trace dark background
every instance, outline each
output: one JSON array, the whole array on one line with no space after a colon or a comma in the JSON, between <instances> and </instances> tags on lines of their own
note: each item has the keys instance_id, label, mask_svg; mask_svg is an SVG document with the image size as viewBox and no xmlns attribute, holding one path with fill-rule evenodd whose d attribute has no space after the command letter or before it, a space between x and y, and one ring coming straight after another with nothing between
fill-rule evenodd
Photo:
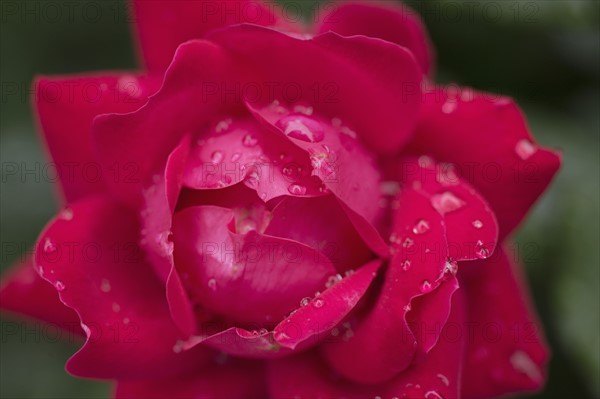
<instances>
[{"instance_id":1,"label":"dark background","mask_svg":"<svg viewBox=\"0 0 600 399\"><path fill-rule=\"evenodd\" d=\"M424 16L438 55L437 82L454 82L515 97L524 109L534 135L542 145L563 149L564 165L550 189L537 205L515 238L523 246L535 249L525 257L526 270L553 352L549 381L544 391L534 398L600 398L599 241L599 135L600 5L596 0L472 1L439 0L425 2L407 1ZM0 67L1 71L0 152L2 163L22 162L29 166L42 165L45 159L35 128L28 97L31 78L37 74L62 74L99 70L135 69L136 65L124 4L120 1L75 1L74 12L69 16L63 1L1 1ZM77 345L60 342L55 334L5 317L1 321L0 398L107 397L110 388L105 384L72 378L63 371L64 363ZM57 205L52 187L41 172L24 178L6 175L2 167L0 206L2 251L0 265L4 271L17 257L4 251L5 243L18 243L24 250L32 245L39 231L54 213ZM300 5L308 12L316 2L307 0ZM9 13L8 5L17 7L17 14ZM8 326L16 329L17 334L6 334ZM19 94L11 94L15 86Z\"/></svg>"}]
</instances>

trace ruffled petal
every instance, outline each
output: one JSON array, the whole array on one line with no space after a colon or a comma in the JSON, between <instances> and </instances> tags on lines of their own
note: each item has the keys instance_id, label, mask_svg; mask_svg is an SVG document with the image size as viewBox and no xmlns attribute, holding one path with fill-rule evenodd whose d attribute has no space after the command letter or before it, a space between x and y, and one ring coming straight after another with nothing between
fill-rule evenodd
<instances>
[{"instance_id":1,"label":"ruffled petal","mask_svg":"<svg viewBox=\"0 0 600 399\"><path fill-rule=\"evenodd\" d=\"M34 102L36 107L39 121L51 158L58 173L65 201L71 202L92 194L105 192L107 181L121 181L129 183L138 179L136 164L124 161L110 165L110 168L102 169L98 163L92 144L90 133L93 119L98 115L107 113L132 111L142 106L159 87L160 81L135 74L122 72L109 75L58 77L54 78L39 77L35 83L36 94Z\"/></svg>"},{"instance_id":2,"label":"ruffled petal","mask_svg":"<svg viewBox=\"0 0 600 399\"><path fill-rule=\"evenodd\" d=\"M349 1L329 7L317 15L320 19L317 23L316 29L318 33L333 31L344 36L364 35L375 38L380 38L408 48L414 55L425 74L430 74L432 69L435 56L433 48L423 23L418 13L398 3L391 4L373 1L365 2Z\"/></svg>"},{"instance_id":3,"label":"ruffled petal","mask_svg":"<svg viewBox=\"0 0 600 399\"><path fill-rule=\"evenodd\" d=\"M420 103L421 72L411 53L406 49L384 41L365 37L343 37L330 32L305 40L299 39L265 28L249 25L242 25L211 33L208 37L231 53L237 64L243 66L247 80L241 82L245 100L258 110L277 99L284 106L299 105L312 107L316 114L332 118L343 118L342 124L356 132L362 141L375 150L384 153L393 153L409 140L414 128ZM365 98L377 98L377 106L365 111Z\"/></svg>"},{"instance_id":4,"label":"ruffled petal","mask_svg":"<svg viewBox=\"0 0 600 399\"><path fill-rule=\"evenodd\" d=\"M546 366L549 359L549 352L520 272L509 256L508 247L489 259L461 264L460 280L467 299L469 335L463 383L463 394L466 399L499 396L517 392L536 390L542 387L546 379Z\"/></svg>"},{"instance_id":5,"label":"ruffled petal","mask_svg":"<svg viewBox=\"0 0 600 399\"><path fill-rule=\"evenodd\" d=\"M365 317L355 322L350 335L344 340L334 343L329 343L323 346L324 355L333 368L346 378L363 383L380 383L388 380L407 368L412 363L418 344L406 321L406 314L411 308L411 300L417 296L427 295L455 273L455 269L447 267L448 252L443 217L432 207L428 198L420 192L408 189L401 192L399 198L401 205L394 216L394 228L390 240L394 245L392 258L384 278L383 285L372 309Z\"/></svg>"},{"instance_id":6,"label":"ruffled petal","mask_svg":"<svg viewBox=\"0 0 600 399\"><path fill-rule=\"evenodd\" d=\"M560 154L537 146L529 131L522 113L512 100L484 93L477 93L467 88L448 87L427 89L416 134L406 151L418 155L427 154L440 161L453 163L458 175L471 183L488 201L499 222L501 238L507 236L519 223L535 201L546 188L560 166Z\"/></svg>"},{"instance_id":7,"label":"ruffled petal","mask_svg":"<svg viewBox=\"0 0 600 399\"><path fill-rule=\"evenodd\" d=\"M146 67L153 73L161 73L168 67L178 46L188 40L201 38L209 31L227 26L246 22L266 26L276 26L289 29L294 29L280 14L274 3L265 3L261 1L251 0L198 1L178 0L133 0L133 6L135 27Z\"/></svg>"},{"instance_id":8,"label":"ruffled petal","mask_svg":"<svg viewBox=\"0 0 600 399\"><path fill-rule=\"evenodd\" d=\"M22 315L43 321L79 336L85 335L80 326L79 318L75 312L60 302L56 289L50 284L39 276L34 269L32 257L27 257L3 275L0 287L0 308L20 316Z\"/></svg>"},{"instance_id":9,"label":"ruffled petal","mask_svg":"<svg viewBox=\"0 0 600 399\"><path fill-rule=\"evenodd\" d=\"M72 217L67 220L59 218L54 219L42 233L36 248L36 262L39 274L56 288L62 302L77 312L87 339L85 344L67 363L68 372L81 377L127 379L172 374L200 366L207 361L209 350L199 347L185 353L177 354L173 347L181 336L171 320L163 286L149 265L145 262L138 246L139 230L137 219L128 209L102 198L91 198L72 205ZM172 365L165 369L164 364Z\"/></svg>"},{"instance_id":10,"label":"ruffled petal","mask_svg":"<svg viewBox=\"0 0 600 399\"><path fill-rule=\"evenodd\" d=\"M183 209L174 215L173 240L175 244L175 262L180 274L184 275L195 298L208 309L242 323L260 326L267 322L280 320L293 310L302 298L321 289L329 276L337 274L329 260L320 252L296 241L265 235L256 230L257 226L253 222L251 227L247 224L254 221L246 219L235 219L233 210L215 206L196 206Z\"/></svg>"},{"instance_id":11,"label":"ruffled petal","mask_svg":"<svg viewBox=\"0 0 600 399\"><path fill-rule=\"evenodd\" d=\"M257 399L266 397L266 391L263 368L261 363L230 359L220 354L216 359L218 363L198 372L166 379L136 381L132 382L118 382L115 399L161 399L165 398L180 399L200 398L205 399L229 399L233 398L246 399Z\"/></svg>"}]
</instances>

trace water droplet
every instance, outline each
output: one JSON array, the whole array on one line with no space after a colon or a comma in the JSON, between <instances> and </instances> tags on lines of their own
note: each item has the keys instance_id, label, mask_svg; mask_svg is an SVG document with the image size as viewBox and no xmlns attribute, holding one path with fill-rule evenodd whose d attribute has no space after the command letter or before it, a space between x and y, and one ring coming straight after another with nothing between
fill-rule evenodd
<instances>
[{"instance_id":1,"label":"water droplet","mask_svg":"<svg viewBox=\"0 0 600 399\"><path fill-rule=\"evenodd\" d=\"M211 163L216 164L220 164L223 160L224 156L222 152L220 151L214 151L211 156Z\"/></svg>"},{"instance_id":2,"label":"water droplet","mask_svg":"<svg viewBox=\"0 0 600 399\"><path fill-rule=\"evenodd\" d=\"M287 165L282 168L282 174L288 177L297 178L299 177L299 174L298 167L294 165Z\"/></svg>"},{"instance_id":3,"label":"water droplet","mask_svg":"<svg viewBox=\"0 0 600 399\"><path fill-rule=\"evenodd\" d=\"M402 244L403 247L405 248L409 248L413 246L414 245L414 241L411 239L410 238L406 238Z\"/></svg>"},{"instance_id":4,"label":"water droplet","mask_svg":"<svg viewBox=\"0 0 600 399\"><path fill-rule=\"evenodd\" d=\"M422 168L429 168L433 167L434 163L433 159L431 157L424 155L423 155L418 158L418 165Z\"/></svg>"},{"instance_id":5,"label":"water droplet","mask_svg":"<svg viewBox=\"0 0 600 399\"><path fill-rule=\"evenodd\" d=\"M329 277L326 283L326 288L330 288L332 287L343 279L343 278L340 273Z\"/></svg>"},{"instance_id":6,"label":"water droplet","mask_svg":"<svg viewBox=\"0 0 600 399\"><path fill-rule=\"evenodd\" d=\"M481 259L485 259L489 257L490 253L488 249L484 246L483 242L479 240L476 244L475 247L475 252L477 257Z\"/></svg>"},{"instance_id":7,"label":"water droplet","mask_svg":"<svg viewBox=\"0 0 600 399\"><path fill-rule=\"evenodd\" d=\"M251 134L247 134L243 137L242 142L242 144L247 147L252 147L257 145L258 143L258 139Z\"/></svg>"},{"instance_id":8,"label":"water droplet","mask_svg":"<svg viewBox=\"0 0 600 399\"><path fill-rule=\"evenodd\" d=\"M110 292L112 288L110 283L108 279L105 278L101 280L101 283L100 288L102 292L106 293Z\"/></svg>"},{"instance_id":9,"label":"water droplet","mask_svg":"<svg viewBox=\"0 0 600 399\"><path fill-rule=\"evenodd\" d=\"M231 158L231 162L237 162L241 157L241 153L237 152L236 152L232 154Z\"/></svg>"},{"instance_id":10,"label":"water droplet","mask_svg":"<svg viewBox=\"0 0 600 399\"><path fill-rule=\"evenodd\" d=\"M346 277L352 276L355 272L356 271L352 269L348 269L350 270L345 271L344 276L345 274L345 278Z\"/></svg>"},{"instance_id":11,"label":"water droplet","mask_svg":"<svg viewBox=\"0 0 600 399\"><path fill-rule=\"evenodd\" d=\"M390 243L394 244L398 244L400 242L400 238L398 234L396 232L392 232L389 238Z\"/></svg>"},{"instance_id":12,"label":"water droplet","mask_svg":"<svg viewBox=\"0 0 600 399\"><path fill-rule=\"evenodd\" d=\"M422 219L417 222L417 224L413 227L412 232L415 234L423 234L429 231L430 227L429 223L426 220Z\"/></svg>"},{"instance_id":13,"label":"water droplet","mask_svg":"<svg viewBox=\"0 0 600 399\"><path fill-rule=\"evenodd\" d=\"M518 371L528 376L532 381L539 382L543 381L543 377L542 373L537 365L531 358L527 353L521 350L517 350L512 354L510 358L510 362L513 368Z\"/></svg>"},{"instance_id":14,"label":"water droplet","mask_svg":"<svg viewBox=\"0 0 600 399\"><path fill-rule=\"evenodd\" d=\"M292 194L295 195L305 195L307 191L307 189L305 186L297 184L293 184L288 187L288 191Z\"/></svg>"},{"instance_id":15,"label":"water droplet","mask_svg":"<svg viewBox=\"0 0 600 399\"><path fill-rule=\"evenodd\" d=\"M431 391L427 391L425 394L425 399L444 399L437 391L433 391L433 390Z\"/></svg>"},{"instance_id":16,"label":"water droplet","mask_svg":"<svg viewBox=\"0 0 600 399\"><path fill-rule=\"evenodd\" d=\"M405 305L404 304L403 309L406 313L407 312L412 310L412 307L410 303L409 303Z\"/></svg>"},{"instance_id":17,"label":"water droplet","mask_svg":"<svg viewBox=\"0 0 600 399\"><path fill-rule=\"evenodd\" d=\"M267 194L268 193L265 192L261 193L260 197L262 201L266 201L267 199Z\"/></svg>"},{"instance_id":18,"label":"water droplet","mask_svg":"<svg viewBox=\"0 0 600 399\"><path fill-rule=\"evenodd\" d=\"M45 253L52 253L56 251L57 249L56 245L54 244L50 238L46 238L44 242L44 244L43 249Z\"/></svg>"},{"instance_id":19,"label":"water droplet","mask_svg":"<svg viewBox=\"0 0 600 399\"><path fill-rule=\"evenodd\" d=\"M537 147L527 139L522 139L517 142L515 148L515 152L522 160L526 160L530 157L537 152Z\"/></svg>"},{"instance_id":20,"label":"water droplet","mask_svg":"<svg viewBox=\"0 0 600 399\"><path fill-rule=\"evenodd\" d=\"M120 312L121 308L119 304L115 302L112 303L112 308L113 312L117 313Z\"/></svg>"},{"instance_id":21,"label":"water droplet","mask_svg":"<svg viewBox=\"0 0 600 399\"><path fill-rule=\"evenodd\" d=\"M85 334L88 339L91 335L91 329L86 324L82 323L81 322L81 327Z\"/></svg>"},{"instance_id":22,"label":"water droplet","mask_svg":"<svg viewBox=\"0 0 600 399\"><path fill-rule=\"evenodd\" d=\"M448 259L445 264L444 267L443 272L447 274L449 274L456 275L456 274L458 270L458 266L457 262L450 259Z\"/></svg>"},{"instance_id":23,"label":"water droplet","mask_svg":"<svg viewBox=\"0 0 600 399\"><path fill-rule=\"evenodd\" d=\"M226 131L230 126L232 122L232 120L231 118L227 118L217 123L215 130L218 134L219 133Z\"/></svg>"},{"instance_id":24,"label":"water droplet","mask_svg":"<svg viewBox=\"0 0 600 399\"><path fill-rule=\"evenodd\" d=\"M322 127L318 122L303 115L290 115L292 116L285 117L276 122L276 126L278 127L289 137L303 141L313 143L322 141L324 139L325 133Z\"/></svg>"},{"instance_id":25,"label":"water droplet","mask_svg":"<svg viewBox=\"0 0 600 399\"><path fill-rule=\"evenodd\" d=\"M439 374L435 375L441 380L444 385L448 387L450 384L448 379L445 375L441 374Z\"/></svg>"},{"instance_id":26,"label":"water droplet","mask_svg":"<svg viewBox=\"0 0 600 399\"><path fill-rule=\"evenodd\" d=\"M209 279L207 284L208 286L213 292L216 291L217 287L217 283L216 279L212 278L210 279Z\"/></svg>"},{"instance_id":27,"label":"water droplet","mask_svg":"<svg viewBox=\"0 0 600 399\"><path fill-rule=\"evenodd\" d=\"M122 319L123 323L123 324L128 325L130 323L130 319L127 317L126 317Z\"/></svg>"},{"instance_id":28,"label":"water droplet","mask_svg":"<svg viewBox=\"0 0 600 399\"><path fill-rule=\"evenodd\" d=\"M262 328L257 332L261 335L267 334L268 332L269 331L265 328Z\"/></svg>"},{"instance_id":29,"label":"water droplet","mask_svg":"<svg viewBox=\"0 0 600 399\"><path fill-rule=\"evenodd\" d=\"M57 291L61 292L64 291L65 287L64 283L62 281L58 280L57 280L54 285Z\"/></svg>"},{"instance_id":30,"label":"water droplet","mask_svg":"<svg viewBox=\"0 0 600 399\"><path fill-rule=\"evenodd\" d=\"M313 107L309 106L296 105L293 109L294 112L303 114L308 116L312 115L314 111Z\"/></svg>"},{"instance_id":31,"label":"water droplet","mask_svg":"<svg viewBox=\"0 0 600 399\"><path fill-rule=\"evenodd\" d=\"M402 268L405 272L406 271L410 270L411 266L411 261L407 259L402 262Z\"/></svg>"},{"instance_id":32,"label":"water droplet","mask_svg":"<svg viewBox=\"0 0 600 399\"><path fill-rule=\"evenodd\" d=\"M61 213L60 215L61 219L68 221L72 220L73 218L73 212L71 208L65 208Z\"/></svg>"},{"instance_id":33,"label":"water droplet","mask_svg":"<svg viewBox=\"0 0 600 399\"><path fill-rule=\"evenodd\" d=\"M324 300L319 298L318 298L313 301L313 306L316 308L321 308L324 304Z\"/></svg>"},{"instance_id":34,"label":"water droplet","mask_svg":"<svg viewBox=\"0 0 600 399\"><path fill-rule=\"evenodd\" d=\"M446 101L442 106L442 112L445 114L450 114L456 110L457 106L458 105L456 101Z\"/></svg>"},{"instance_id":35,"label":"water droplet","mask_svg":"<svg viewBox=\"0 0 600 399\"><path fill-rule=\"evenodd\" d=\"M448 191L441 194L436 194L431 197L431 204L436 210L442 214L444 214L455 211L461 208L465 205L465 202L458 198L451 192Z\"/></svg>"},{"instance_id":36,"label":"water droplet","mask_svg":"<svg viewBox=\"0 0 600 399\"><path fill-rule=\"evenodd\" d=\"M420 291L423 293L428 293L432 291L432 287L431 283L427 280L424 280L422 284L421 283Z\"/></svg>"},{"instance_id":37,"label":"water droplet","mask_svg":"<svg viewBox=\"0 0 600 399\"><path fill-rule=\"evenodd\" d=\"M483 227L483 223L479 220L474 220L472 223L473 227L477 229L481 229Z\"/></svg>"},{"instance_id":38,"label":"water droplet","mask_svg":"<svg viewBox=\"0 0 600 399\"><path fill-rule=\"evenodd\" d=\"M300 302L300 306L302 307L306 306L310 303L311 299L310 297L305 297L303 298L302 298Z\"/></svg>"}]
</instances>

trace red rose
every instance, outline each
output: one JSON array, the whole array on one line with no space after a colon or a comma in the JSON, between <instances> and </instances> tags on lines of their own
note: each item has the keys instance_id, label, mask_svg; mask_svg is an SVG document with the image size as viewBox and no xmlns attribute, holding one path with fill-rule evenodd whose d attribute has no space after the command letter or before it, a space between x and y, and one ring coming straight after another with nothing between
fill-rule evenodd
<instances>
[{"instance_id":1,"label":"red rose","mask_svg":"<svg viewBox=\"0 0 600 399\"><path fill-rule=\"evenodd\" d=\"M1 307L56 323L85 337L85 345L67 362L67 370L77 376L117 380L116 397L289 398L479 398L538 388L543 384L548 353L517 268L505 246L509 236L559 168L560 155L535 145L519 109L510 99L456 87L437 87L428 79L434 56L419 18L406 9L370 4L345 4L320 11L309 33L282 17L272 5L241 1L136 1L134 7L145 72L38 79L36 108L52 160L58 165L65 207L40 235L33 260L26 260L4 279ZM69 173L73 166L98 166L94 175Z\"/></svg>"}]
</instances>

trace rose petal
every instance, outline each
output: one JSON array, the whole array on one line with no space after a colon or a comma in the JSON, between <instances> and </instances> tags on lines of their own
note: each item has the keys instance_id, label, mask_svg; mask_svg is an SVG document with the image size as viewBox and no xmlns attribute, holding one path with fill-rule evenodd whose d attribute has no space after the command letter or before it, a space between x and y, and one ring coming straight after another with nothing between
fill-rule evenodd
<instances>
[{"instance_id":1,"label":"rose petal","mask_svg":"<svg viewBox=\"0 0 600 399\"><path fill-rule=\"evenodd\" d=\"M21 262L14 266L2 276L2 283L0 287L0 308L9 312L30 317L63 329L79 336L84 336L77 314L60 301L55 288L37 274L34 270L32 258L28 256Z\"/></svg>"},{"instance_id":2,"label":"rose petal","mask_svg":"<svg viewBox=\"0 0 600 399\"><path fill-rule=\"evenodd\" d=\"M174 353L173 346L181 336L172 322L163 287L149 265L145 263L138 246L139 228L136 217L127 209L101 198L91 198L72 205L73 216L70 220L54 219L41 235L36 248L36 263L40 274L56 288L63 303L76 311L80 317L81 325L87 336L86 344L66 363L68 371L81 377L128 379L172 374L200 366L206 362L208 350L201 348L181 354ZM165 369L164 364L172 365Z\"/></svg>"},{"instance_id":3,"label":"rose petal","mask_svg":"<svg viewBox=\"0 0 600 399\"><path fill-rule=\"evenodd\" d=\"M386 165L388 173L392 170L405 186L416 188L427 195L430 199L431 205L443 216L446 227L446 233L450 251L450 256L454 261L480 259L493 255L498 239L498 224L495 216L484 199L463 179L456 175L454 169L447 164L436 164L429 158L425 156L418 159L414 158L405 158L395 161L393 167Z\"/></svg>"},{"instance_id":4,"label":"rose petal","mask_svg":"<svg viewBox=\"0 0 600 399\"><path fill-rule=\"evenodd\" d=\"M533 203L545 189L560 166L560 155L556 152L539 147L535 144L520 110L510 99L483 93L477 93L465 87L456 92L449 87L430 89L424 97L424 105L415 137L409 145L407 151L418 155L427 154L439 161L450 162L456 164L459 175L469 181L488 201L498 220L500 228L500 238L506 237L520 222Z\"/></svg>"},{"instance_id":5,"label":"rose petal","mask_svg":"<svg viewBox=\"0 0 600 399\"><path fill-rule=\"evenodd\" d=\"M193 132L219 110L223 105L218 98L207 96L202 82L219 82L231 80L231 63L227 56L219 47L206 41L196 40L181 45L174 56L172 64L165 74L165 79L161 88L143 107L132 113L103 115L97 118L92 129L92 140L104 173L109 174L114 165L134 165L136 180L123 181L119 179L108 181L109 187L116 196L138 206L141 201L140 194L145 183L149 182L154 174L161 173L168 157L186 134ZM195 112L189 112L189 104L195 104Z\"/></svg>"},{"instance_id":6,"label":"rose petal","mask_svg":"<svg viewBox=\"0 0 600 399\"><path fill-rule=\"evenodd\" d=\"M134 21L141 48L146 66L153 73L163 72L169 65L177 48L180 44L189 40L201 38L209 31L227 26L246 22L266 26L281 26L287 28L292 28L277 12L277 8L264 4L260 1L240 0L215 1L209 2L181 0L174 1L170 0L135 0L133 4L135 15Z\"/></svg>"},{"instance_id":7,"label":"rose petal","mask_svg":"<svg viewBox=\"0 0 600 399\"><path fill-rule=\"evenodd\" d=\"M334 197L330 195L316 198L303 198L285 197L276 205L272 212L272 219L265 231L266 234L289 239L303 243L324 253L333 262L339 274L360 266L370 259L373 255L356 231L346 214Z\"/></svg>"},{"instance_id":8,"label":"rose petal","mask_svg":"<svg viewBox=\"0 0 600 399\"><path fill-rule=\"evenodd\" d=\"M549 356L546 344L520 272L509 256L508 248L504 248L489 259L473 262L468 262L461 266L461 285L466 293L469 325L473 328L467 351L466 362L463 381L464 398L492 397L517 392L539 389L544 384L546 377L546 366Z\"/></svg>"},{"instance_id":9,"label":"rose petal","mask_svg":"<svg viewBox=\"0 0 600 399\"><path fill-rule=\"evenodd\" d=\"M400 148L410 138L419 106L421 73L411 53L402 47L380 40L357 36L343 37L331 32L304 41L269 29L251 25L242 25L211 33L208 37L225 48L233 55L236 63L243 66L249 80L259 88L258 93L247 94L244 98L256 108L261 108L276 100L288 104L299 103L313 107L317 114L333 118L343 118L343 124L353 129L368 146L378 151L390 153ZM365 98L378 98L378 107L369 107L369 112L364 112Z\"/></svg>"},{"instance_id":10,"label":"rose petal","mask_svg":"<svg viewBox=\"0 0 600 399\"><path fill-rule=\"evenodd\" d=\"M175 243L175 261L180 274L187 273L190 287L199 302L211 310L240 322L261 325L266 322L280 320L293 309L300 299L322 288L328 277L336 273L330 261L319 252L299 242L261 234L252 228L244 234L233 233L228 227L234 220L234 214L232 210L215 206L196 206L183 209L174 216L173 238Z\"/></svg>"},{"instance_id":11,"label":"rose petal","mask_svg":"<svg viewBox=\"0 0 600 399\"><path fill-rule=\"evenodd\" d=\"M198 398L207 399L228 399L232 398L247 399L254 399L266 397L263 367L259 363L231 359L220 354L216 361L223 364L216 364L193 374L158 380L146 380L131 382L118 382L115 399L161 399L165 398L180 399Z\"/></svg>"},{"instance_id":12,"label":"rose petal","mask_svg":"<svg viewBox=\"0 0 600 399\"><path fill-rule=\"evenodd\" d=\"M435 57L433 49L423 23L418 13L398 3L391 4L383 2L368 1L370 2L349 2L327 8L316 16L320 18L317 24L316 31L320 33L333 31L344 36L364 35L375 38L380 38L398 44L407 48L413 53L424 73L429 75Z\"/></svg>"},{"instance_id":13,"label":"rose petal","mask_svg":"<svg viewBox=\"0 0 600 399\"><path fill-rule=\"evenodd\" d=\"M112 169L104 171L100 170L91 142L90 133L93 118L98 115L113 112L127 112L137 109L145 103L150 95L158 89L159 81L137 74L123 73L109 75L58 77L54 78L38 77L35 83L36 94L35 104L40 126L44 136L51 158L56 166L62 188L65 202L72 202L89 195L105 191L106 180L126 180L126 182L136 179L136 164L124 162L111 165Z\"/></svg>"},{"instance_id":14,"label":"rose petal","mask_svg":"<svg viewBox=\"0 0 600 399\"><path fill-rule=\"evenodd\" d=\"M411 300L416 297L430 293L452 274L444 269L448 254L443 218L435 210L426 196L414 190L406 190L401 192L399 197L401 205L394 216L394 228L390 240L394 245L394 254L386 272L381 290L372 310L352 328L354 333L348 340L324 345L324 354L329 363L342 375L354 381L373 384L388 380L407 368L412 361L418 344L406 321L405 315L410 309Z\"/></svg>"}]
</instances>

